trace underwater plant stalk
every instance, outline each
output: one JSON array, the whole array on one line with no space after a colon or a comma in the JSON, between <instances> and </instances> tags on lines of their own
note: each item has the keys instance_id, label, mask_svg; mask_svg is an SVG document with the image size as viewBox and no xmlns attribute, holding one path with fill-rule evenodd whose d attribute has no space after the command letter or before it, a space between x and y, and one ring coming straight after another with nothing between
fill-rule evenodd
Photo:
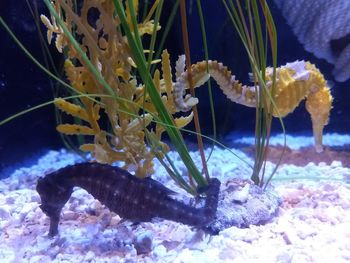
<instances>
[{"instance_id":1,"label":"underwater plant stalk","mask_svg":"<svg viewBox=\"0 0 350 263\"><path fill-rule=\"evenodd\" d=\"M159 0L158 3L155 15L154 22L153 31L151 37L149 52L149 53L147 61L147 70L150 71L151 63L153 59L153 56L155 47L157 32L157 25L160 19L160 16L161 14L164 1L163 0ZM155 5L156 4L152 5L155 6Z\"/></svg>"},{"instance_id":2,"label":"underwater plant stalk","mask_svg":"<svg viewBox=\"0 0 350 263\"><path fill-rule=\"evenodd\" d=\"M34 58L30 52L24 47L20 40L16 37L12 31L5 22L0 15L0 23L10 36L21 49L25 54L31 61L48 75L52 78L54 79L64 86L70 89L72 88L69 84L65 82L61 79L52 73L41 64L38 60Z\"/></svg>"},{"instance_id":3,"label":"underwater plant stalk","mask_svg":"<svg viewBox=\"0 0 350 263\"><path fill-rule=\"evenodd\" d=\"M48 45L40 26L40 16L38 10L37 3L35 0L32 4L27 0L26 1L27 6L34 20L38 35L45 67L45 68L49 69L51 68L55 75L61 79L63 75L63 70L58 70L53 60L53 58L50 52ZM63 143L66 148L72 150L78 154L84 159L84 156L76 145L69 136L62 133L58 133ZM49 83L52 93L54 97L59 97L59 84L54 82L50 77ZM58 107L54 107L55 111L55 120L57 124L62 124L62 119L61 114L57 108ZM80 135L77 135L77 140L79 145L84 144L85 142L84 136ZM75 94L72 89L64 89L71 95ZM74 118L74 123L81 124L81 120L77 118ZM73 101L77 104L79 101L76 99Z\"/></svg>"},{"instance_id":4,"label":"underwater plant stalk","mask_svg":"<svg viewBox=\"0 0 350 263\"><path fill-rule=\"evenodd\" d=\"M269 112L268 103L264 89L263 91L259 93L258 107L256 107L256 135L256 160L255 164L257 169L253 169L253 173L252 178L255 183L261 186L263 185L264 181L265 166L266 162L268 147L268 138L269 138L272 116L271 112ZM265 77L266 73L266 59L267 47L264 43L262 32L261 20L259 14L256 1L249 2L248 0L247 5L251 38L252 52L256 62L259 66L263 80L263 84L261 85L255 76L256 72L253 72L255 87L266 85L266 81ZM237 3L241 17L243 20L241 8Z\"/></svg>"},{"instance_id":5,"label":"underwater plant stalk","mask_svg":"<svg viewBox=\"0 0 350 263\"><path fill-rule=\"evenodd\" d=\"M267 44L264 45L264 38L262 32L262 25L259 13L258 5L256 0L249 1L245 0L245 6L248 18L249 26L247 24L243 10L239 0L234 4L232 0L222 1L247 52L251 67L256 89L260 86L259 99L257 100L256 111L255 140L256 148L253 173L251 177L255 184L265 188L275 173L282 157L282 154L280 158L268 180L264 182L266 160L268 152L269 138L271 131L272 113L272 109L278 112L278 110L272 96L274 91L276 78L277 56L277 36L273 20L266 1L262 0L259 1L265 20L265 25L271 49L273 64L273 76L271 86L268 87L265 79L267 52ZM283 132L285 131L282 119L279 117Z\"/></svg>"},{"instance_id":6,"label":"underwater plant stalk","mask_svg":"<svg viewBox=\"0 0 350 263\"><path fill-rule=\"evenodd\" d=\"M177 11L179 4L179 0L176 0L174 4L173 5L172 10L167 20L167 22L163 30L163 32L161 36L155 56L155 58L159 58L164 46L166 38L169 32L174 20L176 13L177 15ZM154 63L151 68L151 72L152 76L155 70L156 66Z\"/></svg>"},{"instance_id":7,"label":"underwater plant stalk","mask_svg":"<svg viewBox=\"0 0 350 263\"><path fill-rule=\"evenodd\" d=\"M137 44L138 41L134 39L134 36L128 26L123 6L121 2L117 0L114 0L115 9L121 22L122 27L127 37L130 46L133 53L133 58L138 69L141 77L144 83L148 86L148 90L151 100L158 112L160 120L168 125L164 125L164 126L170 138L187 168L189 172L193 177L199 186L204 186L207 184L205 179L201 175L189 154L188 150L181 135L181 134L177 128L174 128L174 123L173 119L169 114L163 103L153 82L152 78L150 74L147 70L145 58L142 51L139 48Z\"/></svg>"},{"instance_id":8,"label":"underwater plant stalk","mask_svg":"<svg viewBox=\"0 0 350 263\"><path fill-rule=\"evenodd\" d=\"M133 4L133 0L127 0L127 9L129 10L131 18L132 26L133 26L132 31L133 35L134 33L134 38L136 41L137 47L138 45L139 50L143 50L143 48L141 38L138 30L137 21L136 17L135 8Z\"/></svg>"},{"instance_id":9,"label":"underwater plant stalk","mask_svg":"<svg viewBox=\"0 0 350 263\"><path fill-rule=\"evenodd\" d=\"M197 7L199 15L203 42L203 46L205 59L207 61L209 60L209 54L206 35L205 24L204 17L200 0L197 0ZM215 110L214 105L213 96L211 84L211 80L210 78L207 82L208 88L208 96L209 102L212 121L213 137L215 141L217 137L216 124ZM208 155L206 162L208 162L214 150L215 143L213 143L211 147L211 149ZM207 62L207 71L208 73L209 71L209 67Z\"/></svg>"},{"instance_id":10,"label":"underwater plant stalk","mask_svg":"<svg viewBox=\"0 0 350 263\"><path fill-rule=\"evenodd\" d=\"M159 114L159 109L157 109L157 105L160 107L164 107L164 111L161 113L165 115L164 116L168 115L170 119L172 127L175 127L172 117L167 111L164 106L163 102L162 102L157 90L154 85L153 81L149 72L149 63L145 69L146 61L142 51L143 49L141 39L135 40L134 37L139 38L140 36L137 32L134 36L131 34L130 29L127 23L123 24L124 18L125 16L123 7L121 8L122 14L121 22L124 30L128 38L129 44L132 48L130 49L133 51L138 51L132 55L137 56L134 59L136 64L145 84L145 88L146 92L150 95L152 101ZM178 185L183 185L182 180L175 180L180 184ZM141 49L138 49L138 46L134 45L137 43L140 43ZM131 19L136 20L135 16L131 15ZM190 184L194 191L195 188L193 184ZM169 138L172 140L171 133L170 135L168 131ZM185 146L184 142L181 136L182 144ZM185 190L189 188L190 186L186 185ZM129 8L133 8L133 6L129 4ZM135 21L132 22L135 25L138 23ZM191 178L191 172L189 172L189 178ZM190 158L188 151L186 147L186 149L187 153ZM135 32L139 28L135 27ZM176 143L173 141L175 147L176 149ZM160 100L156 104L155 101ZM178 175L175 170L174 170L176 175ZM177 128L174 129L178 132ZM185 160L184 161L184 162L187 167ZM162 118L161 116L161 121L163 121ZM181 157L181 153L179 152L179 153ZM200 172L197 170L198 174ZM178 178L181 176L176 176ZM132 10L129 11L132 13ZM194 164L191 158L192 163ZM179 133L180 136L182 135Z\"/></svg>"},{"instance_id":11,"label":"underwater plant stalk","mask_svg":"<svg viewBox=\"0 0 350 263\"><path fill-rule=\"evenodd\" d=\"M145 126L145 122L143 122L146 139L148 144L151 148L153 153L166 170L172 179L177 182L184 189L189 193L196 196L196 192L193 187L191 188L183 178L178 171L172 161L164 150L161 146L158 140L153 133L151 133L147 130ZM164 1L161 0L154 2L154 3L145 21L149 20L155 9L156 8L155 14L154 23L150 44L149 53L147 61L147 69L148 73L151 69L151 67L153 56L157 33L157 26L160 19L161 14ZM146 85L144 90L143 99L143 105L145 105L146 95L148 92L148 86ZM160 153L154 149L159 149L168 161L169 165L164 161ZM172 169L168 166L170 165Z\"/></svg>"},{"instance_id":12,"label":"underwater plant stalk","mask_svg":"<svg viewBox=\"0 0 350 263\"><path fill-rule=\"evenodd\" d=\"M169 156L168 153L164 152L164 151L155 135L146 130L146 134L149 141L149 144L159 162L161 163L168 173L173 180L179 183L179 185L189 193L193 195L196 195L196 191L187 184L187 183L181 175ZM164 159L158 151L154 149L160 149L165 157L169 164L169 165L166 163ZM169 166L170 164L172 169L171 170Z\"/></svg>"},{"instance_id":13,"label":"underwater plant stalk","mask_svg":"<svg viewBox=\"0 0 350 263\"><path fill-rule=\"evenodd\" d=\"M190 52L188 32L187 28L187 24L186 5L185 0L180 0L180 5L181 23L183 43L185 52L186 60L186 66L188 74L188 79L190 90L191 96L195 98L195 91L193 85L191 70L191 63ZM209 174L205 156L204 151L203 142L201 136L197 135L197 142L198 146L204 173L206 177L207 180L209 180ZM194 119L195 129L198 134L201 134L200 124L199 120L198 109L196 105L195 104L192 108L194 116Z\"/></svg>"},{"instance_id":14,"label":"underwater plant stalk","mask_svg":"<svg viewBox=\"0 0 350 263\"><path fill-rule=\"evenodd\" d=\"M276 83L276 79L277 57L277 33L275 24L270 10L265 0L259 0L263 14L264 14L267 31L269 35L270 44L272 52L272 56L273 72L272 78L271 93L267 93L270 95L275 93ZM267 187L273 176L276 172L280 163L285 152L286 146L286 136L284 124L280 116L279 119L284 135L284 146L274 169L269 177L265 182L264 189ZM277 108L272 99L270 102L270 109ZM271 125L269 125L269 133L271 129ZM269 135L267 139L269 140Z\"/></svg>"}]
</instances>

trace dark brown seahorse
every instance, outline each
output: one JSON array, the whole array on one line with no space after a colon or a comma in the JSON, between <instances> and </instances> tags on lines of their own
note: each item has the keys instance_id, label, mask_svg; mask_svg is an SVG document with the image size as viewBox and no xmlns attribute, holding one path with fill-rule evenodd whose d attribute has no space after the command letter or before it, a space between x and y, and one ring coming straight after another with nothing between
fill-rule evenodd
<instances>
[{"instance_id":1,"label":"dark brown seahorse","mask_svg":"<svg viewBox=\"0 0 350 263\"><path fill-rule=\"evenodd\" d=\"M171 195L175 193L160 183L150 178L142 179L136 177L124 170L120 168L104 164L94 163L80 163L62 168L39 179L36 188L41 198L41 203L40 207L45 214L50 218L50 223L49 236L55 236L58 232L58 227L61 210L69 199L75 186L83 188L111 210L123 218L135 222L141 222L148 221L156 217L179 222L199 228L205 229L207 225L213 221L215 217L217 208L220 185L220 181L215 178L210 180L208 186L201 190L206 193L205 205L201 208L192 207L172 198Z\"/></svg>"}]
</instances>

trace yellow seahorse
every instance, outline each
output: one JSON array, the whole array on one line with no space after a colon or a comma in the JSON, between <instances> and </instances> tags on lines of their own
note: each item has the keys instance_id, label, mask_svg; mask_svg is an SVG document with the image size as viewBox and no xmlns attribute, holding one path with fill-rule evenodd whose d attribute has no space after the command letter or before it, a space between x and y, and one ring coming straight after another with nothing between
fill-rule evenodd
<instances>
[{"instance_id":1,"label":"yellow seahorse","mask_svg":"<svg viewBox=\"0 0 350 263\"><path fill-rule=\"evenodd\" d=\"M301 101L306 98L306 108L311 116L313 132L315 143L315 148L317 152L322 152L322 136L324 127L328 122L333 99L326 81L321 73L314 65L309 62L301 61L296 61L277 68L276 88L273 97L278 109L273 109L272 113L274 117L283 117L294 111ZM205 83L211 75L227 97L232 101L250 107L256 107L256 88L253 86L246 86L241 84L222 63L208 60L208 72L206 60L192 65L191 69L192 73L192 79L194 87L198 87ZM188 93L184 98L185 89L189 88L187 76L187 72L185 68L184 56L180 56L176 66L176 81L174 84L174 98L175 104L180 111L187 111L194 105L198 103L198 99L191 97ZM267 83L271 83L272 75L272 69L267 67L266 74Z\"/></svg>"}]
</instances>

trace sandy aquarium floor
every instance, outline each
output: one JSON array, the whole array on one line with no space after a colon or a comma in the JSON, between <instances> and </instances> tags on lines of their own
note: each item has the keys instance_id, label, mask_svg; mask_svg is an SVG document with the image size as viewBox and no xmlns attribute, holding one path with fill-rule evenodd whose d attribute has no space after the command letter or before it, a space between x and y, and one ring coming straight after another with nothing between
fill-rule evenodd
<instances>
[{"instance_id":1,"label":"sandy aquarium floor","mask_svg":"<svg viewBox=\"0 0 350 263\"><path fill-rule=\"evenodd\" d=\"M81 161L77 156L64 150L58 151L50 151L31 167L18 168L9 178L0 181L0 262L166 262L298 262L350 262L350 183L349 154L350 137L331 134L325 136L326 151L317 155L311 147L312 138L288 137L287 142L289 148L272 184L283 200L276 217L269 223L244 229L233 227L224 230L214 237L176 222L161 220L134 225L127 221L121 222L121 218L107 209L84 190L77 188L63 210L59 227L60 235L54 238L47 238L49 220L39 208L40 198L35 189L37 178L70 164ZM210 174L220 179L223 185L227 180L234 178L247 179L250 175L251 171L248 165L235 157L227 150L216 148L209 163ZM252 138L243 138L232 143L247 144L231 151L252 164L251 147ZM156 173L153 177L182 195L183 191L177 188L160 165L156 163ZM272 156L267 168L267 174L272 170L276 159L281 149L281 136L272 137ZM174 153L171 153L179 170L185 171L183 166ZM197 152L191 152L192 157L199 163L199 156Z\"/></svg>"}]
</instances>

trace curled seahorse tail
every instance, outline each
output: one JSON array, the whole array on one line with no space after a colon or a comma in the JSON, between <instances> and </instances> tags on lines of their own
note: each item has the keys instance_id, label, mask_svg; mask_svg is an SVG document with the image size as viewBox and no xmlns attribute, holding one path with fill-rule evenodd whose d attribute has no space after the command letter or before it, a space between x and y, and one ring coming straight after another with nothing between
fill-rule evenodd
<instances>
[{"instance_id":1,"label":"curled seahorse tail","mask_svg":"<svg viewBox=\"0 0 350 263\"><path fill-rule=\"evenodd\" d=\"M317 91L318 92L311 93L308 97L306 101L306 110L310 113L312 122L313 133L315 142L315 148L318 153L323 151L323 145L322 141L323 133L324 126L328 124L333 99L327 86L324 86Z\"/></svg>"},{"instance_id":2,"label":"curled seahorse tail","mask_svg":"<svg viewBox=\"0 0 350 263\"><path fill-rule=\"evenodd\" d=\"M220 182L217 178L212 178L210 181L206 191L206 195L205 205L203 209L203 212L204 216L208 218L208 221L212 221L215 217L217 209L220 187L221 183Z\"/></svg>"},{"instance_id":3,"label":"curled seahorse tail","mask_svg":"<svg viewBox=\"0 0 350 263\"><path fill-rule=\"evenodd\" d=\"M218 196L220 188L220 181L217 179L211 179L208 186L207 186L202 189L198 189L200 193L206 193L205 205L201 208L196 208L179 202L175 200L170 198L163 203L162 207L160 207L158 217L183 223L198 228L204 228L211 223L215 218L218 202Z\"/></svg>"}]
</instances>

